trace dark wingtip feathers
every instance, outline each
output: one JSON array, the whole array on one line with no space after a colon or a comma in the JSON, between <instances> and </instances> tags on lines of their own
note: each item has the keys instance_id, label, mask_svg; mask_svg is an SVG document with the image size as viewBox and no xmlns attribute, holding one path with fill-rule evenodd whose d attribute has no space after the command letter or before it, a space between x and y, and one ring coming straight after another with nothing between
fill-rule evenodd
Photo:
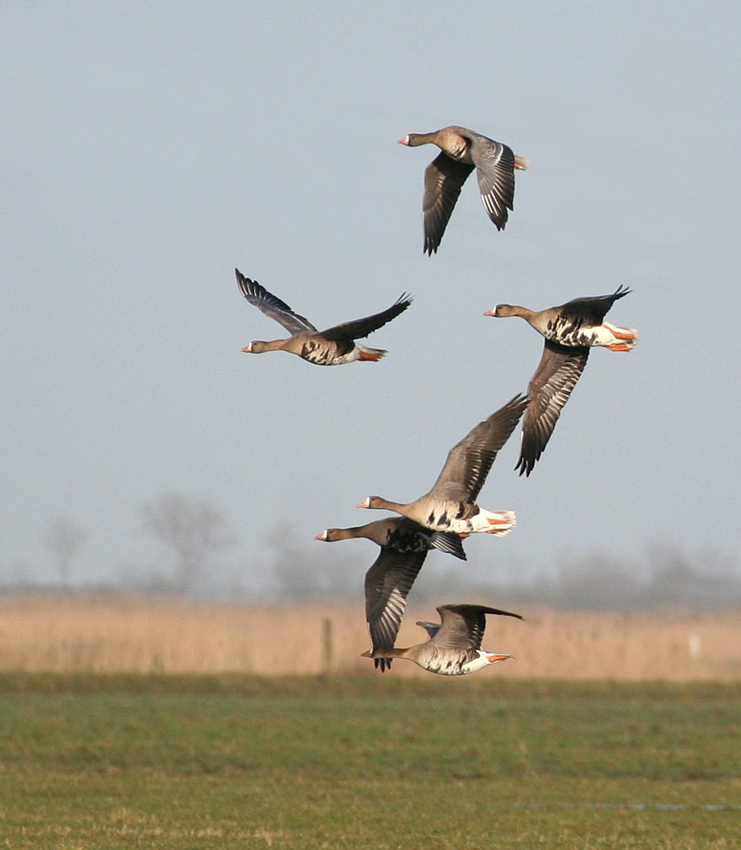
<instances>
[{"instance_id":1,"label":"dark wingtip feathers","mask_svg":"<svg viewBox=\"0 0 741 850\"><path fill-rule=\"evenodd\" d=\"M254 296L259 289L263 289L257 281L247 278L235 266L235 275L240 290L245 297Z\"/></svg>"},{"instance_id":2,"label":"dark wingtip feathers","mask_svg":"<svg viewBox=\"0 0 741 850\"><path fill-rule=\"evenodd\" d=\"M510 409L518 415L518 419L523 414L528 404L529 400L528 395L520 393L512 398L504 407Z\"/></svg>"},{"instance_id":3,"label":"dark wingtip feathers","mask_svg":"<svg viewBox=\"0 0 741 850\"><path fill-rule=\"evenodd\" d=\"M616 300L623 297L632 292L632 290L626 285L621 284L615 292L613 298Z\"/></svg>"}]
</instances>

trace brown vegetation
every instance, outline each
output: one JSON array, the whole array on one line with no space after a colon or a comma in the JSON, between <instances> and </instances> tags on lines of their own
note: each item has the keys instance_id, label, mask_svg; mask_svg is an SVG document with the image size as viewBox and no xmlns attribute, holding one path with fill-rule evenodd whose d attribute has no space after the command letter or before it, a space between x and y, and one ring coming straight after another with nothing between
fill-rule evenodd
<instances>
[{"instance_id":1,"label":"brown vegetation","mask_svg":"<svg viewBox=\"0 0 741 850\"><path fill-rule=\"evenodd\" d=\"M41 596L7 599L0 603L0 669L32 671L242 672L264 674L320 674L329 662L331 672L374 673L372 664L359 656L369 643L360 606L282 605L277 607L175 602ZM737 612L696 615L665 612L627 614L536 610L524 611L525 622L490 616L484 648L514 654L515 660L499 664L491 675L518 677L644 679L738 679L741 675L741 622ZM400 646L423 641L425 634L413 621L435 617L434 609L409 610L398 639ZM412 665L397 661L390 675L430 675ZM328 637L331 644L330 659L325 656Z\"/></svg>"}]
</instances>

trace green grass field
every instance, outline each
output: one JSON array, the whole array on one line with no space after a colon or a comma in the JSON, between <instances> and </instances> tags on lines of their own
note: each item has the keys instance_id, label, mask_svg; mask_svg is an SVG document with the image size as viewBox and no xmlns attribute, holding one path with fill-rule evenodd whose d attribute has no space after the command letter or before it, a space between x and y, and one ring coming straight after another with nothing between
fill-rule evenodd
<instances>
[{"instance_id":1,"label":"green grass field","mask_svg":"<svg viewBox=\"0 0 741 850\"><path fill-rule=\"evenodd\" d=\"M281 848L466 850L492 848L741 848L741 684L656 684L528 682L481 675L464 680L403 680L390 675L353 679L265 679L238 677L36 676L0 675L0 848Z\"/></svg>"}]
</instances>

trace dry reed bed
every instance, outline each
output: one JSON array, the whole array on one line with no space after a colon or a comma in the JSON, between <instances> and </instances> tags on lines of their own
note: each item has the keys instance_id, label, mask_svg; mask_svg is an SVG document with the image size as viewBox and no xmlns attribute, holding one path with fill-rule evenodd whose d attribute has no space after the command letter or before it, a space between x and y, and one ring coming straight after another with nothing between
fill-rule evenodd
<instances>
[{"instance_id":1,"label":"dry reed bed","mask_svg":"<svg viewBox=\"0 0 741 850\"><path fill-rule=\"evenodd\" d=\"M29 671L240 672L264 674L316 674L326 666L326 622L331 624L331 668L332 672L373 673L372 663L359 655L369 644L361 605L282 605L278 607L155 601L41 597L0 600L0 669ZM741 620L736 612L708 615L662 612L630 614L525 610L526 622L490 616L484 644L487 649L514 654L517 659L499 664L491 674L512 677L644 679L694 680L705 679L731 680L741 678ZM426 636L413 621L435 617L434 609L409 610L397 642L399 646L419 642ZM431 675L404 661L395 663L392 675Z\"/></svg>"}]
</instances>

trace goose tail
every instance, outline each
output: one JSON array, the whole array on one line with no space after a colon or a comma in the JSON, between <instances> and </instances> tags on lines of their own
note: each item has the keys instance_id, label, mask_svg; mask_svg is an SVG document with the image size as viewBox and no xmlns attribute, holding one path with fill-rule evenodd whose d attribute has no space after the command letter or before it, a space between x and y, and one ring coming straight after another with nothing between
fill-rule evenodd
<instances>
[{"instance_id":1,"label":"goose tail","mask_svg":"<svg viewBox=\"0 0 741 850\"><path fill-rule=\"evenodd\" d=\"M387 354L387 350L376 349L358 345L357 346L359 353L359 360L364 361L378 361Z\"/></svg>"}]
</instances>

